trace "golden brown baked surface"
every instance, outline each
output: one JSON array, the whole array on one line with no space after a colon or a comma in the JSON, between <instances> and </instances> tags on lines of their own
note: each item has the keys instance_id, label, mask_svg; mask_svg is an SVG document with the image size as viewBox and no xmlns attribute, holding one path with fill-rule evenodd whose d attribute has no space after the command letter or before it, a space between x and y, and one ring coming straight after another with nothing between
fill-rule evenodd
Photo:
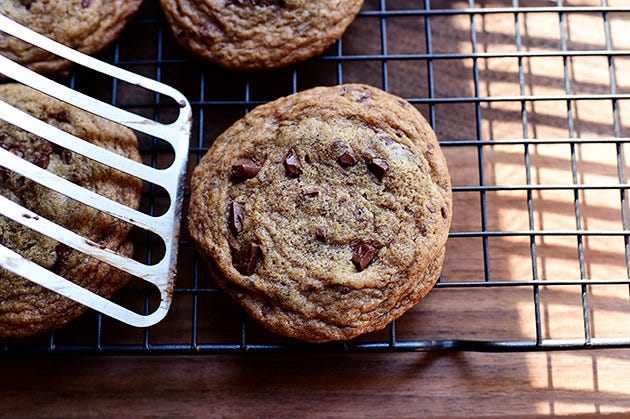
<instances>
[{"instance_id":1,"label":"golden brown baked surface","mask_svg":"<svg viewBox=\"0 0 630 419\"><path fill-rule=\"evenodd\" d=\"M447 167L433 131L417 110L402 99L365 85L345 85L311 89L258 107L236 123L219 137L194 171L189 219L189 229L201 252L215 271L219 284L242 304L250 315L275 332L309 341L345 339L384 327L425 296L439 277L451 218L452 200Z\"/></svg>"},{"instance_id":2,"label":"golden brown baked surface","mask_svg":"<svg viewBox=\"0 0 630 419\"><path fill-rule=\"evenodd\" d=\"M0 13L37 32L72 48L88 54L93 54L105 48L117 38L140 6L143 0L2 0L0 4ZM38 72L49 73L68 67L69 62L0 32L0 52L8 58L21 63Z\"/></svg>"},{"instance_id":3,"label":"golden brown baked surface","mask_svg":"<svg viewBox=\"0 0 630 419\"><path fill-rule=\"evenodd\" d=\"M350 24L361 8L364 0L338 0L332 1L310 0L160 0L175 36L182 45L192 52L225 67L242 70L251 70L277 68L308 59L321 53L338 39Z\"/></svg>"},{"instance_id":4,"label":"golden brown baked surface","mask_svg":"<svg viewBox=\"0 0 630 419\"><path fill-rule=\"evenodd\" d=\"M0 120L0 146L57 175L104 196L132 207L140 205L141 181L48 142ZM61 225L108 248L129 256L134 249L126 240L131 226L39 185L32 181L0 167L0 194ZM0 243L45 267L108 298L128 281L128 275L38 233L0 216ZM85 311L85 307L0 268L0 336L21 337L59 328ZM130 130L58 101L24 86L15 84L0 85L0 99L7 102L48 123L97 145L136 160L140 159L136 137Z\"/></svg>"}]
</instances>

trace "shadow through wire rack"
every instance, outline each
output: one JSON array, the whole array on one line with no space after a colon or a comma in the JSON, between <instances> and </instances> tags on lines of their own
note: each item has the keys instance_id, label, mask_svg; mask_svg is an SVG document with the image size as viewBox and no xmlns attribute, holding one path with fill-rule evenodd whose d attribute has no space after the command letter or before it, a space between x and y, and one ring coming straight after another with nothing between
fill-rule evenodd
<instances>
[{"instance_id":1,"label":"shadow through wire rack","mask_svg":"<svg viewBox=\"0 0 630 419\"><path fill-rule=\"evenodd\" d=\"M185 52L174 40L156 1L146 0L135 22L101 59L170 84L182 91L193 103L195 124L191 144L189 174L216 136L256 105L311 87L352 82L368 83L408 99L427 117L440 139L453 180L454 216L442 278L427 298L386 329L350 341L313 346L276 336L256 325L212 282L188 235L181 236L179 270L171 312L163 322L148 329L134 329L92 312L57 332L24 340L0 340L0 352L7 354L41 353L190 354L258 352L385 352L439 350L466 350L495 352L630 347L630 251L627 189L630 115L630 42L625 35L630 29L630 7L604 0L562 1L529 1L369 0L344 37L320 57L285 69L253 73L236 73L199 60ZM78 68L57 78L77 89L152 118L166 120L173 115L172 105L113 80L105 80ZM132 286L116 298L134 308L149 311L156 297L142 286ZM169 151L152 138L140 138L143 158L156 166L169 161ZM136 256L149 262L161 252L154 237L135 234ZM151 213L158 211L164 197L158 190L146 188L142 204Z\"/></svg>"}]
</instances>

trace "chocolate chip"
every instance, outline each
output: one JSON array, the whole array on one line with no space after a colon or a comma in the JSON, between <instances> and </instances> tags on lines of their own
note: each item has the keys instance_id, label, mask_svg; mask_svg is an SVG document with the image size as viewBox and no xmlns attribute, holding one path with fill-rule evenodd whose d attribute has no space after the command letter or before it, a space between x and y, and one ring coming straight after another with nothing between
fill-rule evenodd
<instances>
[{"instance_id":1,"label":"chocolate chip","mask_svg":"<svg viewBox=\"0 0 630 419\"><path fill-rule=\"evenodd\" d=\"M385 159L372 157L368 157L367 162L367 167L370 172L381 182L389 167L388 163Z\"/></svg>"},{"instance_id":2,"label":"chocolate chip","mask_svg":"<svg viewBox=\"0 0 630 419\"><path fill-rule=\"evenodd\" d=\"M284 165L287 176L291 177L295 177L299 176L302 172L301 165L297 154L295 150L291 149L287 155L284 160Z\"/></svg>"},{"instance_id":3,"label":"chocolate chip","mask_svg":"<svg viewBox=\"0 0 630 419\"><path fill-rule=\"evenodd\" d=\"M256 165L254 161L248 158L243 158L236 161L232 166L232 177L236 179L249 179L254 178L258 174L261 169L261 166Z\"/></svg>"},{"instance_id":4,"label":"chocolate chip","mask_svg":"<svg viewBox=\"0 0 630 419\"><path fill-rule=\"evenodd\" d=\"M366 101L371 98L371 92L367 91L365 91L363 95L357 100L358 103L362 103Z\"/></svg>"},{"instance_id":5,"label":"chocolate chip","mask_svg":"<svg viewBox=\"0 0 630 419\"><path fill-rule=\"evenodd\" d=\"M448 211L446 207L442 207L440 211L441 211L441 214L443 218L447 218L448 215Z\"/></svg>"},{"instance_id":6,"label":"chocolate chip","mask_svg":"<svg viewBox=\"0 0 630 419\"><path fill-rule=\"evenodd\" d=\"M273 307L267 304L264 304L262 307L261 311L263 316L268 316L272 314L273 312Z\"/></svg>"},{"instance_id":7,"label":"chocolate chip","mask_svg":"<svg viewBox=\"0 0 630 419\"><path fill-rule=\"evenodd\" d=\"M90 4L90 0L83 0L81 1L81 5L84 9L85 8L89 7Z\"/></svg>"},{"instance_id":8,"label":"chocolate chip","mask_svg":"<svg viewBox=\"0 0 630 419\"><path fill-rule=\"evenodd\" d=\"M324 228L316 228L315 233L315 235L316 239L322 242L326 242L327 241L328 233L326 229Z\"/></svg>"},{"instance_id":9,"label":"chocolate chip","mask_svg":"<svg viewBox=\"0 0 630 419\"><path fill-rule=\"evenodd\" d=\"M353 166L357 164L357 159L353 156L351 152L346 151L338 158L338 162L341 166L348 167Z\"/></svg>"},{"instance_id":10,"label":"chocolate chip","mask_svg":"<svg viewBox=\"0 0 630 419\"><path fill-rule=\"evenodd\" d=\"M62 153L65 149L62 147L54 143L50 143L51 149L51 153L57 154L57 155L61 156Z\"/></svg>"},{"instance_id":11,"label":"chocolate chip","mask_svg":"<svg viewBox=\"0 0 630 419\"><path fill-rule=\"evenodd\" d=\"M436 211L436 209L431 205L427 205L427 210L432 213L435 213Z\"/></svg>"},{"instance_id":12,"label":"chocolate chip","mask_svg":"<svg viewBox=\"0 0 630 419\"><path fill-rule=\"evenodd\" d=\"M51 272L60 273L62 267L66 265L67 259L73 249L62 243L58 243L54 250L56 254L56 258L54 263L50 268Z\"/></svg>"},{"instance_id":13,"label":"chocolate chip","mask_svg":"<svg viewBox=\"0 0 630 419\"><path fill-rule=\"evenodd\" d=\"M66 164L70 164L72 160L73 154L70 150L64 149L61 154L61 157L64 163Z\"/></svg>"},{"instance_id":14,"label":"chocolate chip","mask_svg":"<svg viewBox=\"0 0 630 419\"><path fill-rule=\"evenodd\" d=\"M332 154L339 156L336 161L343 167L348 167L353 166L357 164L357 160L353 154L351 148L347 144L339 140L332 143Z\"/></svg>"},{"instance_id":15,"label":"chocolate chip","mask_svg":"<svg viewBox=\"0 0 630 419\"><path fill-rule=\"evenodd\" d=\"M38 166L44 169L48 167L50 159L48 154L42 154L35 159L33 163Z\"/></svg>"},{"instance_id":16,"label":"chocolate chip","mask_svg":"<svg viewBox=\"0 0 630 419\"><path fill-rule=\"evenodd\" d=\"M252 242L248 242L239 250L233 255L233 265L237 271L244 275L252 275L254 272L261 252L260 247L257 243Z\"/></svg>"},{"instance_id":17,"label":"chocolate chip","mask_svg":"<svg viewBox=\"0 0 630 419\"><path fill-rule=\"evenodd\" d=\"M386 135L379 138L388 146L394 143L394 139L390 136L388 135Z\"/></svg>"},{"instance_id":18,"label":"chocolate chip","mask_svg":"<svg viewBox=\"0 0 630 419\"><path fill-rule=\"evenodd\" d=\"M13 147L14 148L10 148L8 151L17 156L21 158L22 158L24 154L23 153L20 149Z\"/></svg>"},{"instance_id":19,"label":"chocolate chip","mask_svg":"<svg viewBox=\"0 0 630 419\"><path fill-rule=\"evenodd\" d=\"M69 113L65 110L62 110L55 114L55 118L60 122L70 122L70 117Z\"/></svg>"},{"instance_id":20,"label":"chocolate chip","mask_svg":"<svg viewBox=\"0 0 630 419\"><path fill-rule=\"evenodd\" d=\"M359 272L364 270L374 259L377 253L377 249L373 246L369 244L365 243L361 243L355 247L353 255L351 260L354 264L356 268Z\"/></svg>"},{"instance_id":21,"label":"chocolate chip","mask_svg":"<svg viewBox=\"0 0 630 419\"><path fill-rule=\"evenodd\" d=\"M240 204L236 202L232 202L230 210L229 222L229 226L233 234L237 235L242 232L243 228L244 214L243 208Z\"/></svg>"},{"instance_id":22,"label":"chocolate chip","mask_svg":"<svg viewBox=\"0 0 630 419\"><path fill-rule=\"evenodd\" d=\"M319 190L315 189L306 189L301 191L302 196L313 197L319 196L320 192Z\"/></svg>"},{"instance_id":23,"label":"chocolate chip","mask_svg":"<svg viewBox=\"0 0 630 419\"><path fill-rule=\"evenodd\" d=\"M370 91L360 87L343 87L341 95L357 102L358 103L362 103L366 101L372 97L372 95Z\"/></svg>"},{"instance_id":24,"label":"chocolate chip","mask_svg":"<svg viewBox=\"0 0 630 419\"><path fill-rule=\"evenodd\" d=\"M348 294L351 290L352 289L347 286L343 285L335 285L334 287L333 285L333 290L338 293L343 294Z\"/></svg>"}]
</instances>

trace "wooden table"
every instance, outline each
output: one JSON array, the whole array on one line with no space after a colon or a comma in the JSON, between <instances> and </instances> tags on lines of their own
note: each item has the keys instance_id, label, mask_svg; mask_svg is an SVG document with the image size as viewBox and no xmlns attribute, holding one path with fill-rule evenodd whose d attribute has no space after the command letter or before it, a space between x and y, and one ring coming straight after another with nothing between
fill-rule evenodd
<instances>
[{"instance_id":1,"label":"wooden table","mask_svg":"<svg viewBox=\"0 0 630 419\"><path fill-rule=\"evenodd\" d=\"M117 416L311 417L315 416L356 417L408 417L523 416L628 412L630 408L630 354L628 350L608 350L591 352L506 354L453 353L350 355L291 355L171 357L123 357L25 358L0 361L3 379L0 385L0 415L83 417L90 415Z\"/></svg>"}]
</instances>

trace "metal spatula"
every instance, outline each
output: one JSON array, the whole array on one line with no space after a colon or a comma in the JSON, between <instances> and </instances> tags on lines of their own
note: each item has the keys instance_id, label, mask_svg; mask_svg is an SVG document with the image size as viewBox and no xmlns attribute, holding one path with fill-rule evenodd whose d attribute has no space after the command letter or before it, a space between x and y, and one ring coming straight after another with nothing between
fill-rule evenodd
<instances>
[{"instance_id":1,"label":"metal spatula","mask_svg":"<svg viewBox=\"0 0 630 419\"><path fill-rule=\"evenodd\" d=\"M22 159L9 151L0 148L0 166L15 172L42 185L126 222L156 234L165 242L164 258L156 264L148 265L100 247L95 243L38 215L0 195L0 213L12 220L154 285L159 289L161 299L158 309L147 315L138 314L91 292L23 257L0 244L0 267L12 272L64 296L121 321L137 327L150 326L160 321L166 314L170 306L176 270L177 248L183 197L183 188L192 116L190 104L182 94L169 86L102 62L57 43L0 15L0 31L93 70L171 98L179 105L179 115L173 123L163 124L107 104L52 81L0 55L0 73L12 79L72 105L135 130L168 142L174 150L174 161L169 167L162 169L153 168L131 160L75 137L0 101L0 119L65 148L123 172L164 188L170 199L170 205L163 215L151 216L120 204L74 184Z\"/></svg>"}]
</instances>

